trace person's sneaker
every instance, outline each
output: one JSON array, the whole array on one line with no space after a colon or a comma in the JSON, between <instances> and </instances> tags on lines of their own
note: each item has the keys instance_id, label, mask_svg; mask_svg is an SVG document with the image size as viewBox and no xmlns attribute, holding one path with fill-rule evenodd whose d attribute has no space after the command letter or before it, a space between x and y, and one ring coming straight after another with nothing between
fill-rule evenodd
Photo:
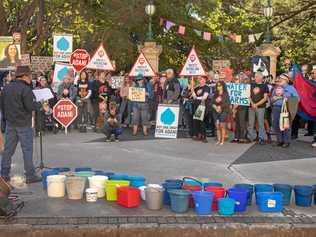
<instances>
[{"instance_id":1,"label":"person's sneaker","mask_svg":"<svg viewBox=\"0 0 316 237\"><path fill-rule=\"evenodd\" d=\"M263 140L259 140L258 144L261 145L266 145L266 142Z\"/></svg>"},{"instance_id":2,"label":"person's sneaker","mask_svg":"<svg viewBox=\"0 0 316 237\"><path fill-rule=\"evenodd\" d=\"M315 148L316 148L316 141L312 143L312 147Z\"/></svg>"},{"instance_id":3,"label":"person's sneaker","mask_svg":"<svg viewBox=\"0 0 316 237\"><path fill-rule=\"evenodd\" d=\"M291 145L289 143L285 143L281 146L284 148L287 148Z\"/></svg>"},{"instance_id":4,"label":"person's sneaker","mask_svg":"<svg viewBox=\"0 0 316 237\"><path fill-rule=\"evenodd\" d=\"M42 181L42 178L39 176L36 175L28 178L26 178L26 184L37 183Z\"/></svg>"},{"instance_id":5,"label":"person's sneaker","mask_svg":"<svg viewBox=\"0 0 316 237\"><path fill-rule=\"evenodd\" d=\"M119 142L119 139L117 138L116 137L115 142Z\"/></svg>"},{"instance_id":6,"label":"person's sneaker","mask_svg":"<svg viewBox=\"0 0 316 237\"><path fill-rule=\"evenodd\" d=\"M111 142L111 139L106 138L105 142Z\"/></svg>"},{"instance_id":7,"label":"person's sneaker","mask_svg":"<svg viewBox=\"0 0 316 237\"><path fill-rule=\"evenodd\" d=\"M1 176L2 179L6 182L10 182L10 177L6 176Z\"/></svg>"}]
</instances>

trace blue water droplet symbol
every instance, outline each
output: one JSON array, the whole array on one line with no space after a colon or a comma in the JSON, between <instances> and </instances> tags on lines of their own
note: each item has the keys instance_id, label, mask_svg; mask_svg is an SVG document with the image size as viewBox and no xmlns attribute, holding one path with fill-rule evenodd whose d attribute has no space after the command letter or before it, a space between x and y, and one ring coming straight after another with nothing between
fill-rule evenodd
<instances>
[{"instance_id":1,"label":"blue water droplet symbol","mask_svg":"<svg viewBox=\"0 0 316 237\"><path fill-rule=\"evenodd\" d=\"M161 115L161 119L162 123L168 125L172 125L174 123L175 119L175 115L170 108L167 108Z\"/></svg>"},{"instance_id":2,"label":"blue water droplet symbol","mask_svg":"<svg viewBox=\"0 0 316 237\"><path fill-rule=\"evenodd\" d=\"M59 81L62 81L67 74L68 72L68 68L67 67L63 67L62 69L58 71L57 76Z\"/></svg>"},{"instance_id":3,"label":"blue water droplet symbol","mask_svg":"<svg viewBox=\"0 0 316 237\"><path fill-rule=\"evenodd\" d=\"M66 51L68 50L70 45L69 44L68 40L64 37L62 37L58 40L57 44L57 48L62 51Z\"/></svg>"}]
</instances>

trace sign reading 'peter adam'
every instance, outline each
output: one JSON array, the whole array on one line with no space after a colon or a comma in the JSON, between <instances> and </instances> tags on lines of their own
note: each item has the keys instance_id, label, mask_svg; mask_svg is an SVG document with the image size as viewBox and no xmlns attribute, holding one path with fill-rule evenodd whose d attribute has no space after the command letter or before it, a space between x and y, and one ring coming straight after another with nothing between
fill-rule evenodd
<instances>
[{"instance_id":1,"label":"sign reading 'peter adam'","mask_svg":"<svg viewBox=\"0 0 316 237\"><path fill-rule=\"evenodd\" d=\"M129 74L130 77L135 77L141 75L145 77L151 77L156 76L156 74L153 69L152 67L146 58L143 53L140 53L140 54L131 70Z\"/></svg>"},{"instance_id":2,"label":"sign reading 'peter adam'","mask_svg":"<svg viewBox=\"0 0 316 237\"><path fill-rule=\"evenodd\" d=\"M206 74L204 69L202 65L196 52L194 47L193 47L190 52L188 56L185 64L182 70L181 71L180 76L184 76L182 77L189 76L205 76Z\"/></svg>"},{"instance_id":3,"label":"sign reading 'peter adam'","mask_svg":"<svg viewBox=\"0 0 316 237\"><path fill-rule=\"evenodd\" d=\"M177 138L178 125L179 113L179 106L175 105L159 104L157 112L156 126L155 133L155 137L160 138Z\"/></svg>"},{"instance_id":4,"label":"sign reading 'peter adam'","mask_svg":"<svg viewBox=\"0 0 316 237\"><path fill-rule=\"evenodd\" d=\"M69 62L73 49L73 35L69 34L55 34L53 37L53 61L58 62Z\"/></svg>"},{"instance_id":5,"label":"sign reading 'peter adam'","mask_svg":"<svg viewBox=\"0 0 316 237\"><path fill-rule=\"evenodd\" d=\"M230 100L231 104L249 106L250 104L250 84L246 84L230 83L226 83L227 88L230 98Z\"/></svg>"}]
</instances>

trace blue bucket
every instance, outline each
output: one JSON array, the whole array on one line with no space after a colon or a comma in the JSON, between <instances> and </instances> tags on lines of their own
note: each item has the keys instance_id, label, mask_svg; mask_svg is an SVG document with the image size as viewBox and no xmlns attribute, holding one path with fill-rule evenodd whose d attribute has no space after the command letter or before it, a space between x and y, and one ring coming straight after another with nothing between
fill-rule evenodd
<instances>
[{"instance_id":1,"label":"blue bucket","mask_svg":"<svg viewBox=\"0 0 316 237\"><path fill-rule=\"evenodd\" d=\"M247 210L248 196L248 191L247 189L237 188L230 188L232 189L228 189L227 194L228 192L228 197L235 200L235 212L244 212Z\"/></svg>"},{"instance_id":2,"label":"blue bucket","mask_svg":"<svg viewBox=\"0 0 316 237\"><path fill-rule=\"evenodd\" d=\"M100 170L96 170L92 171L94 172L96 176L105 176L104 171Z\"/></svg>"},{"instance_id":3,"label":"blue bucket","mask_svg":"<svg viewBox=\"0 0 316 237\"><path fill-rule=\"evenodd\" d=\"M295 198L295 202L297 206L306 207L308 207L312 205L312 200L314 192L314 190L312 186L302 185L296 185L295 187L294 185Z\"/></svg>"},{"instance_id":4,"label":"blue bucket","mask_svg":"<svg viewBox=\"0 0 316 237\"><path fill-rule=\"evenodd\" d=\"M164 181L166 182L164 183L176 183L180 185L184 184L183 183L183 180L177 179L168 179Z\"/></svg>"},{"instance_id":5,"label":"blue bucket","mask_svg":"<svg viewBox=\"0 0 316 237\"><path fill-rule=\"evenodd\" d=\"M281 212L283 209L283 203L282 205L283 199L283 193L279 192L259 192L258 195L258 210L261 212Z\"/></svg>"},{"instance_id":6,"label":"blue bucket","mask_svg":"<svg viewBox=\"0 0 316 237\"><path fill-rule=\"evenodd\" d=\"M192 195L194 200L195 206L195 210L198 215L207 215L211 214L212 209L212 205L214 196L214 193L213 192L201 191L195 191L197 192L193 192Z\"/></svg>"},{"instance_id":7,"label":"blue bucket","mask_svg":"<svg viewBox=\"0 0 316 237\"><path fill-rule=\"evenodd\" d=\"M172 189L168 191L168 192L170 196L171 210L176 213L184 213L188 211L189 205L189 196L192 194L189 191L180 189Z\"/></svg>"},{"instance_id":8,"label":"blue bucket","mask_svg":"<svg viewBox=\"0 0 316 237\"><path fill-rule=\"evenodd\" d=\"M41 172L42 180L43 189L47 189L47 177L52 175L56 175L59 174L59 171L54 169L50 170L45 170Z\"/></svg>"},{"instance_id":9,"label":"blue bucket","mask_svg":"<svg viewBox=\"0 0 316 237\"><path fill-rule=\"evenodd\" d=\"M223 187L223 184L218 182L207 182L205 183L204 184L204 188L207 187Z\"/></svg>"},{"instance_id":10,"label":"blue bucket","mask_svg":"<svg viewBox=\"0 0 316 237\"><path fill-rule=\"evenodd\" d=\"M76 169L75 167L75 172L89 171L92 171L92 168L86 167L77 167Z\"/></svg>"},{"instance_id":11,"label":"blue bucket","mask_svg":"<svg viewBox=\"0 0 316 237\"><path fill-rule=\"evenodd\" d=\"M225 216L229 216L234 214L235 206L235 200L230 198L219 198L218 201L218 210L219 214Z\"/></svg>"},{"instance_id":12,"label":"blue bucket","mask_svg":"<svg viewBox=\"0 0 316 237\"><path fill-rule=\"evenodd\" d=\"M252 201L254 186L251 184L239 183L241 184L235 184L234 187L237 188L241 188L246 189L248 190L247 197L247 202L248 206L251 206L252 202Z\"/></svg>"},{"instance_id":13,"label":"blue bucket","mask_svg":"<svg viewBox=\"0 0 316 237\"><path fill-rule=\"evenodd\" d=\"M110 180L112 176L116 174L113 172L106 172L108 171L104 172L104 176L107 176Z\"/></svg>"},{"instance_id":14,"label":"blue bucket","mask_svg":"<svg viewBox=\"0 0 316 237\"><path fill-rule=\"evenodd\" d=\"M273 185L274 189L275 192L279 192L283 193L284 197L283 195L283 205L290 205L291 202L292 190L293 189L291 185L285 184L275 184Z\"/></svg>"},{"instance_id":15,"label":"blue bucket","mask_svg":"<svg viewBox=\"0 0 316 237\"><path fill-rule=\"evenodd\" d=\"M145 186L145 179L146 181L145 177L141 176L129 176L128 179L129 182L130 180L130 186L137 188L142 187L140 186Z\"/></svg>"},{"instance_id":16,"label":"blue bucket","mask_svg":"<svg viewBox=\"0 0 316 237\"><path fill-rule=\"evenodd\" d=\"M129 176L127 174L117 173L113 175L109 178L112 180L124 180L128 181Z\"/></svg>"},{"instance_id":17,"label":"blue bucket","mask_svg":"<svg viewBox=\"0 0 316 237\"><path fill-rule=\"evenodd\" d=\"M273 192L273 186L269 184L255 184L254 187L255 191L256 203L258 206L258 196L257 194L261 192Z\"/></svg>"},{"instance_id":18,"label":"blue bucket","mask_svg":"<svg viewBox=\"0 0 316 237\"><path fill-rule=\"evenodd\" d=\"M163 200L164 205L170 205L170 196L168 192L169 190L180 189L182 188L182 181L181 183L179 182L170 182L168 183L163 183L162 185L164 189Z\"/></svg>"},{"instance_id":19,"label":"blue bucket","mask_svg":"<svg viewBox=\"0 0 316 237\"><path fill-rule=\"evenodd\" d=\"M53 168L53 170L56 170L60 173L64 172L68 172L72 170L68 167L55 167L57 168Z\"/></svg>"}]
</instances>

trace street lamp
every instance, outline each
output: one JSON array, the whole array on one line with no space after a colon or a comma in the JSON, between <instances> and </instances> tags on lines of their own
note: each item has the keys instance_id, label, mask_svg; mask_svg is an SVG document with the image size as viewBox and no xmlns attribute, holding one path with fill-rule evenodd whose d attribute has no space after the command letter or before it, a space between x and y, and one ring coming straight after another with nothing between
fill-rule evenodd
<instances>
[{"instance_id":1,"label":"street lamp","mask_svg":"<svg viewBox=\"0 0 316 237\"><path fill-rule=\"evenodd\" d=\"M156 8L153 2L153 0L150 0L146 6L145 9L146 14L149 16L149 23L148 28L147 39L148 41L152 41L153 40L152 23L152 17L154 14L156 10Z\"/></svg>"},{"instance_id":2,"label":"street lamp","mask_svg":"<svg viewBox=\"0 0 316 237\"><path fill-rule=\"evenodd\" d=\"M265 36L265 42L267 43L271 43L272 41L272 33L270 28L271 20L271 19L273 15L273 8L271 4L271 0L268 0L268 4L264 9L264 15L267 19L268 23L267 24L267 30Z\"/></svg>"}]
</instances>

